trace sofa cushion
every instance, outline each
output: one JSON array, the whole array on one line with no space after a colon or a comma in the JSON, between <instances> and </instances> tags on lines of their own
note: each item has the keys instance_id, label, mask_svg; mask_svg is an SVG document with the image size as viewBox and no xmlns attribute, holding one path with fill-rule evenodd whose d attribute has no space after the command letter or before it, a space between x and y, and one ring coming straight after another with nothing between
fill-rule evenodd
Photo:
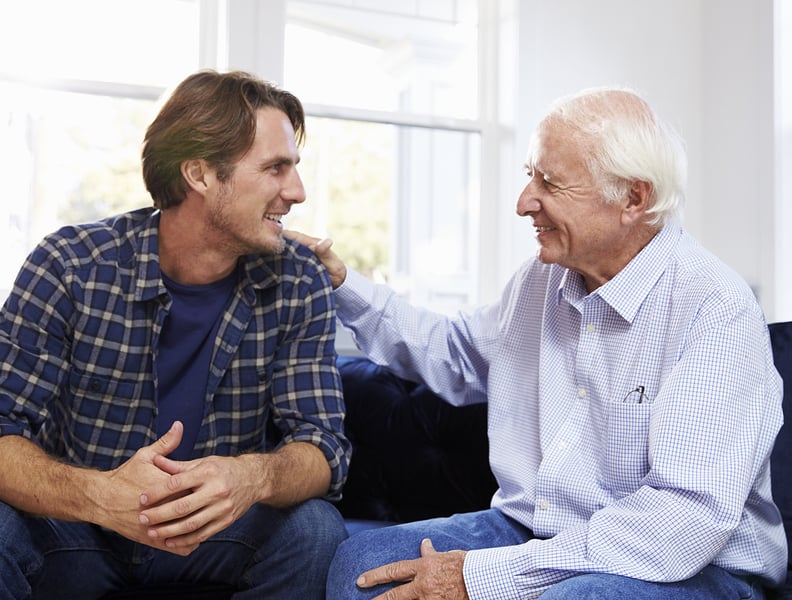
<instances>
[{"instance_id":1,"label":"sofa cushion","mask_svg":"<svg viewBox=\"0 0 792 600\"><path fill-rule=\"evenodd\" d=\"M781 513L787 537L788 544L792 547L792 322L782 322L769 325L775 365L784 381L784 423L777 437L771 459L771 470L773 497ZM792 588L785 595L776 597L792 598ZM786 588L791 588L789 582Z\"/></svg>"},{"instance_id":2,"label":"sofa cushion","mask_svg":"<svg viewBox=\"0 0 792 600\"><path fill-rule=\"evenodd\" d=\"M345 518L397 522L403 522L486 509L497 486L488 465L488 444L486 428L486 405L455 407L446 403L425 386L403 380L367 358L341 356L338 360L347 411L345 430L354 448L347 482L339 508Z\"/></svg>"}]
</instances>

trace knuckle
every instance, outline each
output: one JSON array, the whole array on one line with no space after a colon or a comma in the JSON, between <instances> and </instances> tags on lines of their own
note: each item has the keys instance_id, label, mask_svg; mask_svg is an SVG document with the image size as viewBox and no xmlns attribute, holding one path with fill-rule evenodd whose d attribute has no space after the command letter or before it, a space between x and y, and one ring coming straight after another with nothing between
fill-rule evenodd
<instances>
[{"instance_id":1,"label":"knuckle","mask_svg":"<svg viewBox=\"0 0 792 600\"><path fill-rule=\"evenodd\" d=\"M235 504L230 497L224 497L219 504L219 506L223 515L233 515L237 513Z\"/></svg>"},{"instance_id":2,"label":"knuckle","mask_svg":"<svg viewBox=\"0 0 792 600\"><path fill-rule=\"evenodd\" d=\"M207 478L213 478L219 476L220 470L215 461L207 460L204 466L204 473Z\"/></svg>"},{"instance_id":3,"label":"knuckle","mask_svg":"<svg viewBox=\"0 0 792 600\"><path fill-rule=\"evenodd\" d=\"M185 524L187 531L192 532L198 530L201 525L200 524L196 519L188 519Z\"/></svg>"},{"instance_id":4,"label":"knuckle","mask_svg":"<svg viewBox=\"0 0 792 600\"><path fill-rule=\"evenodd\" d=\"M178 515L183 515L188 514L193 511L191 509L191 504L187 497L184 497L178 500L177 499L175 506L175 510Z\"/></svg>"},{"instance_id":5,"label":"knuckle","mask_svg":"<svg viewBox=\"0 0 792 600\"><path fill-rule=\"evenodd\" d=\"M401 562L395 562L397 563L392 563L386 566L386 576L390 579L396 579L400 573L402 564Z\"/></svg>"}]
</instances>

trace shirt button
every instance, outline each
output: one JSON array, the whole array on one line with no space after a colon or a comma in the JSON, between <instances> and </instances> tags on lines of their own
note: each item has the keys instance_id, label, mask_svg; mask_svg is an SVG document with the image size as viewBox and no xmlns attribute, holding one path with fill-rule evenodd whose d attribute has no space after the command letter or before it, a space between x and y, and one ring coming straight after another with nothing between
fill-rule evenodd
<instances>
[{"instance_id":1,"label":"shirt button","mask_svg":"<svg viewBox=\"0 0 792 600\"><path fill-rule=\"evenodd\" d=\"M544 499L540 501L540 505L539 505L542 510L547 510L549 506L549 502L545 499Z\"/></svg>"},{"instance_id":2,"label":"shirt button","mask_svg":"<svg viewBox=\"0 0 792 600\"><path fill-rule=\"evenodd\" d=\"M588 323L586 327L587 332L592 333L596 330L596 328L595 324L591 323Z\"/></svg>"},{"instance_id":3,"label":"shirt button","mask_svg":"<svg viewBox=\"0 0 792 600\"><path fill-rule=\"evenodd\" d=\"M583 388L579 388L578 391L578 396L581 398L585 398L587 394L586 390Z\"/></svg>"},{"instance_id":4,"label":"shirt button","mask_svg":"<svg viewBox=\"0 0 792 600\"><path fill-rule=\"evenodd\" d=\"M567 443L564 441L560 441L557 446L558 450L565 450L567 447Z\"/></svg>"}]
</instances>

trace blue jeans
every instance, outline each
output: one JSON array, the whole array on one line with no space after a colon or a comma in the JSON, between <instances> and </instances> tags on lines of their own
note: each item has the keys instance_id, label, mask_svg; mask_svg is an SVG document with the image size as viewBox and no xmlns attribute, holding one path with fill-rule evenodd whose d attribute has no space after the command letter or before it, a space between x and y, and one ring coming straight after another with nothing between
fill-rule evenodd
<instances>
[{"instance_id":1,"label":"blue jeans","mask_svg":"<svg viewBox=\"0 0 792 600\"><path fill-rule=\"evenodd\" d=\"M188 582L227 583L241 590L232 597L236 600L259 598L306 599L323 599L327 569L337 546L347 535L342 518L334 506L324 500L311 500L288 509L276 509L258 504L228 528L205 542L186 558L136 543L94 525L23 516L7 505L0 503L0 600L39 599L88 600L131 585Z\"/></svg>"},{"instance_id":2,"label":"blue jeans","mask_svg":"<svg viewBox=\"0 0 792 600\"><path fill-rule=\"evenodd\" d=\"M436 550L445 551L456 549L469 550L516 545L526 542L534 537L531 531L495 509L449 517L362 531L351 536L340 545L331 564L328 576L327 600L350 600L371 598L394 586L383 585L365 590L357 588L355 581L358 575L372 568L400 560L418 558L421 539L430 538ZM633 600L727 600L750 599L761 600L765 597L758 582L753 584L714 566L709 566L689 580L675 583L653 583L620 576L603 574L586 574L572 577L553 586L541 596L541 600L610 600L616 598L629 598Z\"/></svg>"}]
</instances>

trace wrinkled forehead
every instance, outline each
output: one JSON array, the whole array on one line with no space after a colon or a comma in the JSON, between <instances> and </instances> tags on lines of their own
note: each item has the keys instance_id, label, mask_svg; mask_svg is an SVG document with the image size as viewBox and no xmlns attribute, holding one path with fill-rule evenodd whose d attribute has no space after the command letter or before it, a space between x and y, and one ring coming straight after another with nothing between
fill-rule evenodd
<instances>
[{"instance_id":1,"label":"wrinkled forehead","mask_svg":"<svg viewBox=\"0 0 792 600\"><path fill-rule=\"evenodd\" d=\"M534 131L529 141L525 162L526 166L546 173L560 170L585 166L587 153L585 141L581 133L573 128L569 123L554 115L549 115L540 122Z\"/></svg>"}]
</instances>

